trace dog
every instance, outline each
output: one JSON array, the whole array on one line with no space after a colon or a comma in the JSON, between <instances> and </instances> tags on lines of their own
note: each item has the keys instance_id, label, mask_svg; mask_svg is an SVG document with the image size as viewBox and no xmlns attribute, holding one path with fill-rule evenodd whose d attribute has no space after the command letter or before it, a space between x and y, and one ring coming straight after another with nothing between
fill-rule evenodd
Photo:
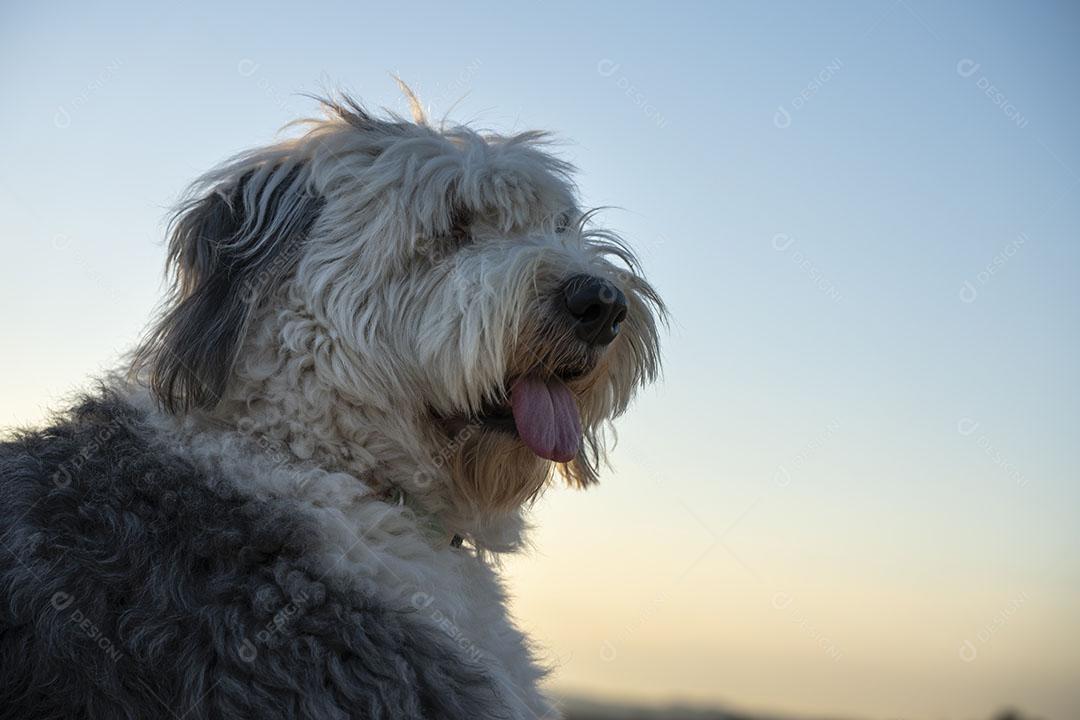
<instances>
[{"instance_id":1,"label":"dog","mask_svg":"<svg viewBox=\"0 0 1080 720\"><path fill-rule=\"evenodd\" d=\"M169 224L167 246L170 293L127 363L42 428L14 431L0 448L0 718L348 718L529 719L558 717L540 684L549 670L508 616L497 559L524 546L527 508L556 475L583 489L597 481L612 423L660 370L659 337L667 312L627 244L580 207L571 165L556 155L545 132L500 135L429 122L409 91L413 118L371 112L345 95L320 100L325 113L286 139L236 156L194 182Z\"/></svg>"}]
</instances>

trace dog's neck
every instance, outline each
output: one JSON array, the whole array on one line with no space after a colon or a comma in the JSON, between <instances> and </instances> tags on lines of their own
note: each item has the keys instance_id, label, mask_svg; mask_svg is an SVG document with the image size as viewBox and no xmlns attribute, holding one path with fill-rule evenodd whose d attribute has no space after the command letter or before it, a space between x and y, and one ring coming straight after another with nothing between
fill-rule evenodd
<instances>
[{"instance_id":1,"label":"dog's neck","mask_svg":"<svg viewBox=\"0 0 1080 720\"><path fill-rule=\"evenodd\" d=\"M459 543L462 536L481 549L510 552L520 547L525 524L519 507L493 514L455 496L449 460L429 448L446 446L446 439L431 436L432 430L415 414L376 401L364 402L336 390L334 373L341 359L333 354L331 335L303 312L278 311L253 327L224 397L210 415L212 420L240 434L281 461L350 475L371 490L374 497L408 506L435 542Z\"/></svg>"}]
</instances>

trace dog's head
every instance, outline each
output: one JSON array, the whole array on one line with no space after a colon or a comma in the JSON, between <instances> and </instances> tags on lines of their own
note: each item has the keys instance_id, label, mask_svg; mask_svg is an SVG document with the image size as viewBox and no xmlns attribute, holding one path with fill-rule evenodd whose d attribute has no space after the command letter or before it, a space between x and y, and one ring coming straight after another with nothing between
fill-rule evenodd
<instances>
[{"instance_id":1,"label":"dog's head","mask_svg":"<svg viewBox=\"0 0 1080 720\"><path fill-rule=\"evenodd\" d=\"M303 136L240 156L204 177L176 216L170 235L170 259L177 276L174 295L136 359L163 405L173 413L213 408L257 374L279 389L260 391L259 403L273 402L272 393L294 393L293 401L279 401L276 416L303 411L312 417L293 419L291 434L320 426L319 406L327 417L354 414L342 436L316 438L313 443L346 443L363 436L383 478L410 493L430 493L433 486L449 489L450 503L484 513L512 509L537 493L555 468L577 486L593 483L604 454L604 425L625 410L635 390L658 373L658 323L664 314L659 297L641 275L633 254L616 235L595 227L577 202L568 164L549 153L544 134L492 135L461 127L435 129L422 120L376 119L351 101L326 102L328 119L313 121ZM244 355L263 355L253 371Z\"/></svg>"}]
</instances>

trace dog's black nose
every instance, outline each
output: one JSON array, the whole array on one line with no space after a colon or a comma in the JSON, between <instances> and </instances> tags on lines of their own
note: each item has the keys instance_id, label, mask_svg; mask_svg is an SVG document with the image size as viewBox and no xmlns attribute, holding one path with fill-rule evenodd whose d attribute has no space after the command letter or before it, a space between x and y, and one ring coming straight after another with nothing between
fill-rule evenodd
<instances>
[{"instance_id":1,"label":"dog's black nose","mask_svg":"<svg viewBox=\"0 0 1080 720\"><path fill-rule=\"evenodd\" d=\"M613 284L601 278L587 275L578 275L569 279L562 288L566 307L575 322L575 333L578 339L593 345L605 345L614 340L627 313L627 303L625 295Z\"/></svg>"}]
</instances>

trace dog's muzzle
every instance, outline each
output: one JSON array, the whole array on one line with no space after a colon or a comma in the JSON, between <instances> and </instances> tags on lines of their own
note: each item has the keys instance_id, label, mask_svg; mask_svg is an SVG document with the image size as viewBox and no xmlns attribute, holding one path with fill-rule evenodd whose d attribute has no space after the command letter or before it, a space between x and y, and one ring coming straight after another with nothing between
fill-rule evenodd
<instances>
[{"instance_id":1,"label":"dog's muzzle","mask_svg":"<svg viewBox=\"0 0 1080 720\"><path fill-rule=\"evenodd\" d=\"M607 280L589 275L576 275L568 280L563 287L563 296L566 308L573 319L575 336L580 340L590 345L603 346L612 342L618 334L621 324L627 315L627 300L622 291Z\"/></svg>"}]
</instances>

